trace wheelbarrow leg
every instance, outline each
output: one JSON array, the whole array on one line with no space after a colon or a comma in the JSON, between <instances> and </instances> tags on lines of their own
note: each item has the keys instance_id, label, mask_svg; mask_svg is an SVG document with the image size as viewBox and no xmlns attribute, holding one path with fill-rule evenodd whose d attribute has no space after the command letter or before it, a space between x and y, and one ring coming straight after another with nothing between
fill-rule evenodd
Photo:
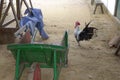
<instances>
[{"instance_id":1,"label":"wheelbarrow leg","mask_svg":"<svg viewBox=\"0 0 120 80\"><path fill-rule=\"evenodd\" d=\"M16 65L15 74L15 80L19 80L19 70L20 58L20 50L18 50L17 53Z\"/></svg>"},{"instance_id":2,"label":"wheelbarrow leg","mask_svg":"<svg viewBox=\"0 0 120 80\"><path fill-rule=\"evenodd\" d=\"M52 80L58 80L58 75L57 66L57 62L56 51L54 51L54 79Z\"/></svg>"}]
</instances>

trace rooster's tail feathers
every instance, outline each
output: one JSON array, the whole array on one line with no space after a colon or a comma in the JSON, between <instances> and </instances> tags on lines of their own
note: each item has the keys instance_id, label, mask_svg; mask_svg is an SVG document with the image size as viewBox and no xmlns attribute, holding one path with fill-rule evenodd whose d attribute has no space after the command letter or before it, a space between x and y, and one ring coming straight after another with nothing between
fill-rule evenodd
<instances>
[{"instance_id":1,"label":"rooster's tail feathers","mask_svg":"<svg viewBox=\"0 0 120 80\"><path fill-rule=\"evenodd\" d=\"M93 20L90 20L92 21L88 21L90 22L86 24L86 21L85 23L85 29L84 27L83 31L87 29L86 28L88 28L88 27Z\"/></svg>"}]
</instances>

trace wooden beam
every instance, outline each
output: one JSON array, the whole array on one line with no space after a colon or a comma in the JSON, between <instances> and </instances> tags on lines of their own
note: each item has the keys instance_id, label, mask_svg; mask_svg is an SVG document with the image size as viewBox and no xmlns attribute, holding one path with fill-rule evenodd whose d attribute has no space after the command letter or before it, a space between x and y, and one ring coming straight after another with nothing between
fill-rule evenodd
<instances>
[{"instance_id":1,"label":"wooden beam","mask_svg":"<svg viewBox=\"0 0 120 80\"><path fill-rule=\"evenodd\" d=\"M4 27L10 24L16 20L14 19L9 21L3 25L1 26Z\"/></svg>"},{"instance_id":2,"label":"wooden beam","mask_svg":"<svg viewBox=\"0 0 120 80\"><path fill-rule=\"evenodd\" d=\"M23 0L24 3L29 11L30 12L31 12L30 8L26 1L27 0Z\"/></svg>"},{"instance_id":3,"label":"wooden beam","mask_svg":"<svg viewBox=\"0 0 120 80\"><path fill-rule=\"evenodd\" d=\"M0 25L2 28L2 24L3 24L7 14L10 8L10 3L9 3L7 8L6 9L4 14L3 15L3 16L0 21Z\"/></svg>"},{"instance_id":4,"label":"wooden beam","mask_svg":"<svg viewBox=\"0 0 120 80\"><path fill-rule=\"evenodd\" d=\"M21 27L19 25L19 21L17 16L15 12L15 8L14 7L13 2L14 1L10 0L10 2L12 10L14 16L16 21L17 27Z\"/></svg>"}]
</instances>

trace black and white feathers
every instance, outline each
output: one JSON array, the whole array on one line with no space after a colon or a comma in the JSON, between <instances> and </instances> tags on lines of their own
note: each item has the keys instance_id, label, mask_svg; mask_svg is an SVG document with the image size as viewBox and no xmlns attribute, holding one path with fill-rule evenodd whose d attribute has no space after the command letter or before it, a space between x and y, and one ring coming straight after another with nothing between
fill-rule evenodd
<instances>
[{"instance_id":1,"label":"black and white feathers","mask_svg":"<svg viewBox=\"0 0 120 80\"><path fill-rule=\"evenodd\" d=\"M91 22L91 21L87 24L86 24L84 29L81 31L79 28L80 24L81 23L77 21L76 23L75 21L75 24L74 35L79 46L80 46L80 43L79 42L84 40L88 40L91 39L94 34L95 30L97 30L97 29L93 27L89 27L89 25Z\"/></svg>"}]
</instances>

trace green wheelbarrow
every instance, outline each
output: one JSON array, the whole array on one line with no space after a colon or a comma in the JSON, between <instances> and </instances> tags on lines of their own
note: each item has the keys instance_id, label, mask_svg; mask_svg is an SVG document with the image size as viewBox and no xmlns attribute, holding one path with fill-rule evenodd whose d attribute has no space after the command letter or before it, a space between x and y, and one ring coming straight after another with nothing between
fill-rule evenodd
<instances>
[{"instance_id":1,"label":"green wheelbarrow","mask_svg":"<svg viewBox=\"0 0 120 80\"><path fill-rule=\"evenodd\" d=\"M25 67L30 67L32 64L33 63L35 62L40 63L40 68L53 68L53 80L58 80L59 75L62 67L66 67L68 63L68 50L69 52L68 43L68 34L66 30L60 45L46 44L38 44L34 43L20 44L10 44L7 46L8 50L10 50L12 53L16 61L15 77L15 80L19 80L23 71Z\"/></svg>"}]
</instances>

